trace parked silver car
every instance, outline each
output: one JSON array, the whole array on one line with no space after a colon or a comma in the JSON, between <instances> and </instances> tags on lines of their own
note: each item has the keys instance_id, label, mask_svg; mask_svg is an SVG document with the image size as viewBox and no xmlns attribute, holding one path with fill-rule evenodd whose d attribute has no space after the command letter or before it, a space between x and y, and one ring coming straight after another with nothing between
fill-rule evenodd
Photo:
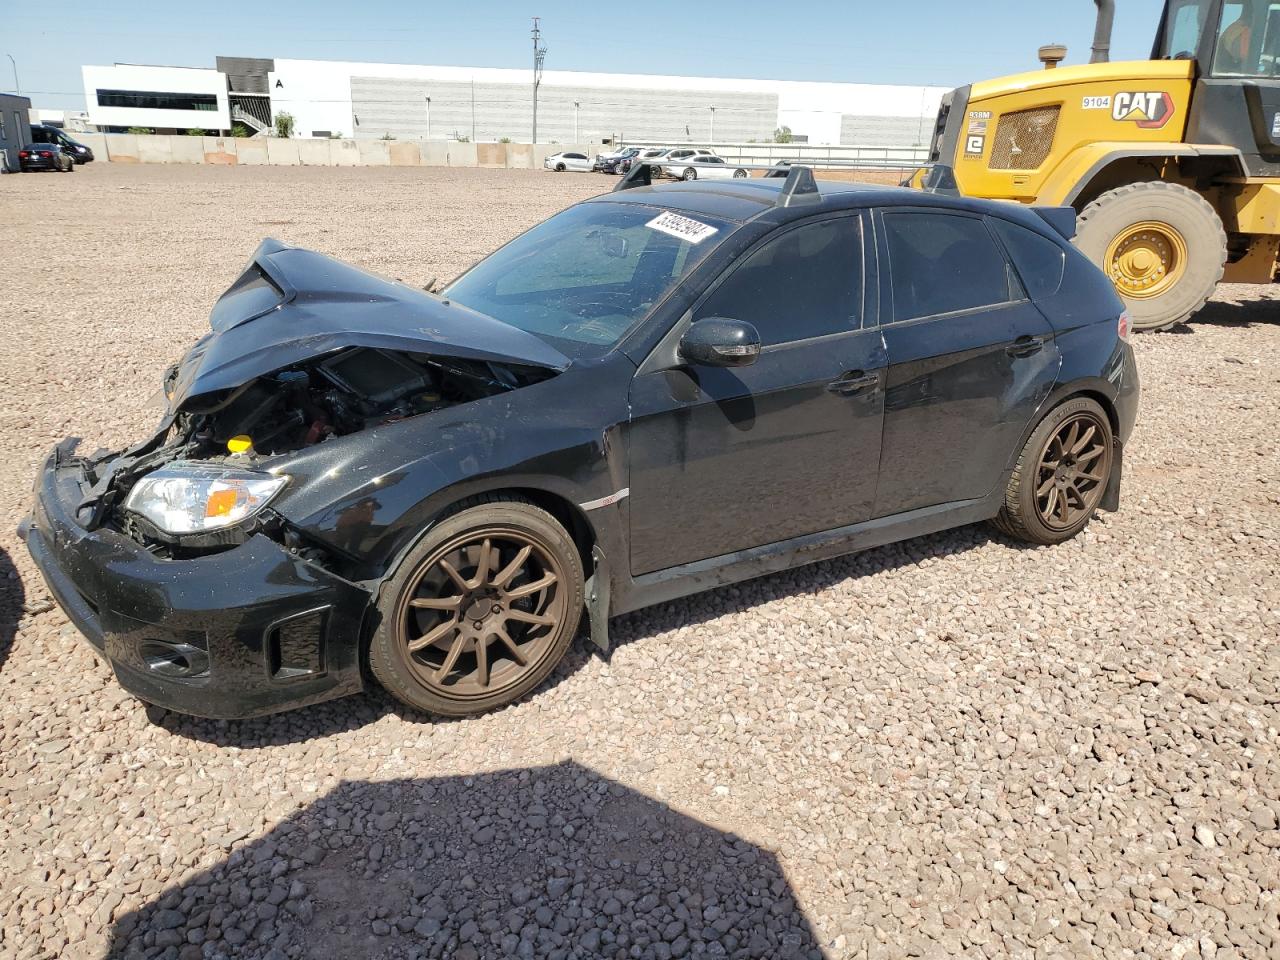
<instances>
[{"instance_id":1,"label":"parked silver car","mask_svg":"<svg viewBox=\"0 0 1280 960\"><path fill-rule=\"evenodd\" d=\"M747 178L749 172L744 168L729 165L723 158L713 155L699 155L685 159L681 164L668 164L663 166L663 174L683 180L710 179Z\"/></svg>"},{"instance_id":2,"label":"parked silver car","mask_svg":"<svg viewBox=\"0 0 1280 960\"><path fill-rule=\"evenodd\" d=\"M544 168L558 172L571 171L590 172L592 168L592 160L582 153L578 152L560 152L547 157L544 163Z\"/></svg>"},{"instance_id":3,"label":"parked silver car","mask_svg":"<svg viewBox=\"0 0 1280 960\"><path fill-rule=\"evenodd\" d=\"M691 169L687 164L694 163L699 163L716 156L712 151L701 148L689 148L674 148L666 153L661 159L661 175L678 179L682 179L686 170Z\"/></svg>"}]
</instances>

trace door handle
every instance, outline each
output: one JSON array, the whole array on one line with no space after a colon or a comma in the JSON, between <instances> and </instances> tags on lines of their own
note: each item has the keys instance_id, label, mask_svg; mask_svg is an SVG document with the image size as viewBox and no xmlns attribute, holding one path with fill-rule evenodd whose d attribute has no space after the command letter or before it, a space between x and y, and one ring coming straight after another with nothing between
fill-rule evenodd
<instances>
[{"instance_id":1,"label":"door handle","mask_svg":"<svg viewBox=\"0 0 1280 960\"><path fill-rule=\"evenodd\" d=\"M1030 356L1042 349L1045 343L1049 338L1045 336L1036 336L1024 335L1019 337L1010 345L1006 349L1006 353L1012 357L1025 357Z\"/></svg>"},{"instance_id":2,"label":"door handle","mask_svg":"<svg viewBox=\"0 0 1280 960\"><path fill-rule=\"evenodd\" d=\"M826 390L844 396L852 396L869 388L877 386L879 382L879 376L875 374L863 374L861 370L844 375L828 384Z\"/></svg>"}]
</instances>

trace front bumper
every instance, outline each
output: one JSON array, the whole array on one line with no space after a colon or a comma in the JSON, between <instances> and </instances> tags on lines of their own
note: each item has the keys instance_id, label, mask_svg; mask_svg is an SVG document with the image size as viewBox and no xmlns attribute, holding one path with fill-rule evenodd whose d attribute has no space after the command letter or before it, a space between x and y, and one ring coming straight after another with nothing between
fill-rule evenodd
<instances>
[{"instance_id":1,"label":"front bumper","mask_svg":"<svg viewBox=\"0 0 1280 960\"><path fill-rule=\"evenodd\" d=\"M109 662L122 686L141 699L181 713L217 718L241 718L272 713L361 691L360 640L363 620L371 598L366 590L300 558L261 534L225 552L189 560L161 560L131 539L106 528L88 532L75 518L83 493L84 469L71 454L75 441L66 441L45 461L36 482L34 511L19 530L55 599L92 646Z\"/></svg>"}]
</instances>

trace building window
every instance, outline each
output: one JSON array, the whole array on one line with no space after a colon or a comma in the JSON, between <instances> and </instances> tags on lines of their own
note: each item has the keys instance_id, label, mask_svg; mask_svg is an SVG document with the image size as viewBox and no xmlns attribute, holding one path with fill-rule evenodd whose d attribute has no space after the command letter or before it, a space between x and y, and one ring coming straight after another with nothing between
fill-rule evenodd
<instances>
[{"instance_id":1,"label":"building window","mask_svg":"<svg viewBox=\"0 0 1280 960\"><path fill-rule=\"evenodd\" d=\"M217 94L160 92L107 89L96 90L98 106L103 107L114 107L175 110L217 111Z\"/></svg>"}]
</instances>

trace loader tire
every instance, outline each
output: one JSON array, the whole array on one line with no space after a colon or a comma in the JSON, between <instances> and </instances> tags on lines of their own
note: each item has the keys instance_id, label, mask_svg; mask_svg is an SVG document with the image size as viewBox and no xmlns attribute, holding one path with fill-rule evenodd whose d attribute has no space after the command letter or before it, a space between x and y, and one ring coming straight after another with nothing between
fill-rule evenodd
<instances>
[{"instance_id":1,"label":"loader tire","mask_svg":"<svg viewBox=\"0 0 1280 960\"><path fill-rule=\"evenodd\" d=\"M1102 194L1079 213L1075 245L1107 274L1128 309L1134 331L1164 330L1187 320L1204 305L1223 275L1227 254L1227 237L1217 212L1200 194L1179 184L1156 181L1124 185Z\"/></svg>"}]
</instances>

